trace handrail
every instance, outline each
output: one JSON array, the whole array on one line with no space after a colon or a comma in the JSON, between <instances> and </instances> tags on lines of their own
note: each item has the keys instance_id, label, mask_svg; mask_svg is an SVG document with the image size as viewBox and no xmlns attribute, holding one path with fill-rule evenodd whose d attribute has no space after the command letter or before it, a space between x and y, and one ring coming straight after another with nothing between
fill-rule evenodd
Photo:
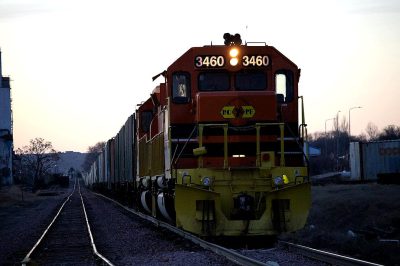
<instances>
[{"instance_id":1,"label":"handrail","mask_svg":"<svg viewBox=\"0 0 400 266\"><path fill-rule=\"evenodd\" d=\"M222 127L224 131L224 169L228 168L228 124L200 124L198 125L199 131L199 135L198 133L199 138L198 140L199 144L199 148L203 147L203 129L206 127ZM203 156L199 156L198 161L198 167L201 168L203 167Z\"/></svg>"},{"instance_id":2,"label":"handrail","mask_svg":"<svg viewBox=\"0 0 400 266\"><path fill-rule=\"evenodd\" d=\"M304 143L308 143L308 138L307 125L305 122L305 115L304 100L303 96L298 96L298 100L299 98L301 101L301 123L299 126L299 135L301 132L301 137L303 140L303 146L304 144ZM309 150L307 146L306 151L306 158L308 161L309 155Z\"/></svg>"},{"instance_id":3,"label":"handrail","mask_svg":"<svg viewBox=\"0 0 400 266\"><path fill-rule=\"evenodd\" d=\"M261 162L261 154L260 133L262 127L275 126L279 126L280 130L280 166L283 167L285 166L284 147L284 137L285 123L279 123L276 122L272 123L257 123L253 126L256 130L256 166L260 168ZM198 127L199 132L198 137L199 148L203 147L203 131L205 127L217 127L215 128L221 127L224 131L224 169L228 168L228 128L229 128L228 124L199 124ZM203 167L203 156L199 156L198 161L198 167L201 168Z\"/></svg>"},{"instance_id":4,"label":"handrail","mask_svg":"<svg viewBox=\"0 0 400 266\"><path fill-rule=\"evenodd\" d=\"M285 123L257 123L255 124L256 130L256 147L257 151L256 152L256 164L259 168L261 160L260 141L260 135L261 127L274 126L279 126L280 128L280 166L283 167L285 166L284 150L284 131Z\"/></svg>"},{"instance_id":5,"label":"handrail","mask_svg":"<svg viewBox=\"0 0 400 266\"><path fill-rule=\"evenodd\" d=\"M303 154L305 155L305 159L307 164L307 170L308 174L310 173L309 154L308 138L307 125L305 122L305 114L304 101L304 97L302 96L298 96L298 99L301 99L301 111L302 117L301 115L302 120L300 125L299 126L299 132L298 132L300 135L300 127L301 129L301 137L303 141ZM304 153L304 145L308 145L306 146L306 150Z\"/></svg>"},{"instance_id":6,"label":"handrail","mask_svg":"<svg viewBox=\"0 0 400 266\"><path fill-rule=\"evenodd\" d=\"M189 136L189 138L187 138L184 144L184 145L181 150L177 157L175 159L175 153L176 151L174 152L171 162L170 169L172 169L172 165L173 166L177 164L177 162L182 154L187 145L191 139L195 131L196 127L196 125L195 125L192 131ZM176 148L177 150L177 147Z\"/></svg>"}]
</instances>

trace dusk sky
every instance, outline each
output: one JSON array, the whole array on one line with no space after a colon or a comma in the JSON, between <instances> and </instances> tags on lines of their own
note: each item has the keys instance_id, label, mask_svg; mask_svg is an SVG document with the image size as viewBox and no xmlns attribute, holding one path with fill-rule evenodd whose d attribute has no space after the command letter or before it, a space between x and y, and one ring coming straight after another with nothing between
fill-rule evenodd
<instances>
[{"instance_id":1,"label":"dusk sky","mask_svg":"<svg viewBox=\"0 0 400 266\"><path fill-rule=\"evenodd\" d=\"M400 0L385 0L269 1L211 1L141 1L115 0L111 1L91 0L0 0L0 43L3 75L11 77L15 148L27 145L30 139L41 137L51 142L57 150L86 151L87 147L115 136L129 115L133 113L138 103L147 99L150 93L160 80L153 82L151 78L165 69L176 59L191 47L211 44L223 44L224 32L240 33L244 41L263 41L279 50L302 69L298 93L304 96L307 122L309 133L325 131L325 121L335 116L340 109L340 121L344 116L348 120L349 109L356 106L363 108L351 110L351 134L363 134L368 123L372 122L381 130L389 124L400 125ZM326 128L331 131L333 123L329 120Z\"/></svg>"}]
</instances>

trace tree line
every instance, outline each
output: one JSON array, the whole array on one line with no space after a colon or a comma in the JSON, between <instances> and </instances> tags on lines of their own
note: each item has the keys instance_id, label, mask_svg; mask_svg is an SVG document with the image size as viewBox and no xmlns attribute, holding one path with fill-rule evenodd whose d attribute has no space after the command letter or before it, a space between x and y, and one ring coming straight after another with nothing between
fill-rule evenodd
<instances>
[{"instance_id":1,"label":"tree line","mask_svg":"<svg viewBox=\"0 0 400 266\"><path fill-rule=\"evenodd\" d=\"M79 175L73 168L69 169L68 173L58 173L57 163L60 159L60 152L54 149L51 142L39 137L30 140L29 144L15 150L13 162L13 173L14 183L27 185L31 187L33 192L38 189L43 188L50 184L59 176L66 174L70 175L76 172ZM83 171L89 172L92 164L103 149L105 142L99 142L92 146L89 146L82 167Z\"/></svg>"}]
</instances>

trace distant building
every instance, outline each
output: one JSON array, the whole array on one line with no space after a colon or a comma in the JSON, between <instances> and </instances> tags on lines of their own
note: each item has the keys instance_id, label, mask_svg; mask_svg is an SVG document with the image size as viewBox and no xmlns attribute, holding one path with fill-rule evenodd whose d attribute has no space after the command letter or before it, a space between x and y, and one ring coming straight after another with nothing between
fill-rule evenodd
<instances>
[{"instance_id":1,"label":"distant building","mask_svg":"<svg viewBox=\"0 0 400 266\"><path fill-rule=\"evenodd\" d=\"M11 96L10 91L10 81L9 77L3 77L2 74L1 51L0 52L0 185L9 185L13 183L12 172L13 137L12 126Z\"/></svg>"},{"instance_id":2,"label":"distant building","mask_svg":"<svg viewBox=\"0 0 400 266\"><path fill-rule=\"evenodd\" d=\"M321 150L320 148L312 147L314 146L309 146L309 156L312 157L316 157L321 155Z\"/></svg>"}]
</instances>

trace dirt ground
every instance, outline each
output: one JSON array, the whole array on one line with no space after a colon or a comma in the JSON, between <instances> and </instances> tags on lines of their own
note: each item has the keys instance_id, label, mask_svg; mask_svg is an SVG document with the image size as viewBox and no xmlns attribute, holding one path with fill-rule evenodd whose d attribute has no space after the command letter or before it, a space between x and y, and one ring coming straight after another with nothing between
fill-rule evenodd
<instances>
[{"instance_id":1,"label":"dirt ground","mask_svg":"<svg viewBox=\"0 0 400 266\"><path fill-rule=\"evenodd\" d=\"M39 191L36 193L32 193L30 189L15 185L13 186L0 187L0 207L6 207L14 205L22 204L22 205L27 203L29 202L33 202L40 199L37 195Z\"/></svg>"},{"instance_id":2,"label":"dirt ground","mask_svg":"<svg viewBox=\"0 0 400 266\"><path fill-rule=\"evenodd\" d=\"M51 187L46 190L39 190L33 194L29 188L21 188L17 186L0 187L0 265L17 265L32 247L43 232L50 221L57 207L68 191L68 188Z\"/></svg>"},{"instance_id":3,"label":"dirt ground","mask_svg":"<svg viewBox=\"0 0 400 266\"><path fill-rule=\"evenodd\" d=\"M312 187L312 206L307 223L304 229L292 234L284 235L280 238L319 249L330 251L344 255L352 256L357 258L387 265L400 265L400 185L360 184L339 185L331 184L329 185Z\"/></svg>"}]
</instances>

